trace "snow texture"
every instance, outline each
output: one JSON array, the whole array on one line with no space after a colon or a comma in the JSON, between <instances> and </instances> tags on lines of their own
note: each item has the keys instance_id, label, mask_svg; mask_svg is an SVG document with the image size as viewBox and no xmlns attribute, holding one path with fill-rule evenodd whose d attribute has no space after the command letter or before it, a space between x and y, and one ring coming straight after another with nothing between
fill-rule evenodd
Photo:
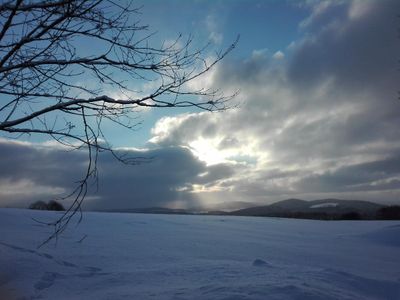
<instances>
[{"instance_id":1,"label":"snow texture","mask_svg":"<svg viewBox=\"0 0 400 300\"><path fill-rule=\"evenodd\" d=\"M324 203L320 204L317 204L313 205L310 207L311 209L316 208L323 208L336 207L339 205L336 203Z\"/></svg>"},{"instance_id":2,"label":"snow texture","mask_svg":"<svg viewBox=\"0 0 400 300\"><path fill-rule=\"evenodd\" d=\"M39 249L37 245L51 233L51 228L34 222L32 217L43 221L53 219L59 213L9 209L0 209L0 299L209 299L293 299L302 300L325 299L400 299L400 221L338 221L334 222L270 218L215 216L158 215L110 213L85 213L83 221L79 226L72 225L59 239L57 245L51 243Z\"/></svg>"}]
</instances>

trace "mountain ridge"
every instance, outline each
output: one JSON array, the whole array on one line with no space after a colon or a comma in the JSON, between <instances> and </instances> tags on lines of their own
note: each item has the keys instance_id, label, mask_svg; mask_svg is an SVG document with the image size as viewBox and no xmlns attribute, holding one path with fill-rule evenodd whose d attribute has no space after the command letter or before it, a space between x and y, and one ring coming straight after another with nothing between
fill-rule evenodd
<instances>
[{"instance_id":1,"label":"mountain ridge","mask_svg":"<svg viewBox=\"0 0 400 300\"><path fill-rule=\"evenodd\" d=\"M394 219L398 219L398 215L397 208L392 209L393 206L384 205L369 201L361 200L351 200L331 198L312 200L309 201L295 198L290 198L265 205L251 206L246 208L230 211L217 209L217 210L212 209L208 210L204 208L200 210L192 209L182 209L159 207L138 208L130 209L121 209L107 210L110 212L133 213L156 214L174 214L197 215L215 215L238 216L275 217L286 218L311 219L328 220L358 220L362 219L366 220L385 219L382 215L382 209L389 209L394 216Z\"/></svg>"},{"instance_id":2,"label":"mountain ridge","mask_svg":"<svg viewBox=\"0 0 400 300\"><path fill-rule=\"evenodd\" d=\"M330 198L326 199L321 199L308 201L300 199L287 199L273 203L269 205L258 206L246 208L230 212L231 215L248 216L261 216L276 217L319 218L325 219L345 217L348 214L353 214L354 218L356 215L360 218L370 218L375 217L377 211L386 206L369 201L359 200L349 200Z\"/></svg>"}]
</instances>

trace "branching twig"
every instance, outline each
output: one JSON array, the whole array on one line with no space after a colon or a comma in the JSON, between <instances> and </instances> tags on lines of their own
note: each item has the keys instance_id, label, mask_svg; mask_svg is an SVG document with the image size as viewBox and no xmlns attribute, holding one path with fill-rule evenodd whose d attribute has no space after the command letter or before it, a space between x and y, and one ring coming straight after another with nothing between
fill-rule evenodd
<instances>
[{"instance_id":1,"label":"branching twig","mask_svg":"<svg viewBox=\"0 0 400 300\"><path fill-rule=\"evenodd\" d=\"M43 244L54 238L64 231L72 218L78 214L81 218L82 203L88 192L88 182L97 180L97 162L99 151L108 151L122 163L135 164L147 162L152 158L123 156L113 150L102 131L102 121L106 119L126 128L134 129L136 125L135 108L182 108L193 107L208 111L220 111L228 108L228 102L235 94L225 95L220 91L207 88L194 89L189 84L208 72L236 47L237 39L225 50L209 56L210 44L194 49L191 35L185 40L181 34L171 43L162 43L160 47L152 44L154 33L148 31L148 25L141 25L136 19L140 9L130 4L123 6L117 1L101 0L16 1L0 3L0 93L2 97L0 105L0 130L14 137L23 134L34 134L47 135L65 146L87 151L88 162L85 174L71 193L63 198L71 201L69 208L55 221L47 224L54 227L54 232ZM122 97L113 97L117 91ZM90 51L85 45L91 45Z\"/></svg>"}]
</instances>

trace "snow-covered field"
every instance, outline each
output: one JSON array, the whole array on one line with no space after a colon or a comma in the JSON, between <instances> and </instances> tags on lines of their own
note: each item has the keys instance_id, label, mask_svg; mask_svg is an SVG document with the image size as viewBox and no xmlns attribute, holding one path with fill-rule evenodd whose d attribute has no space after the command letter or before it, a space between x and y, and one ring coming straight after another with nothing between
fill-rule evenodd
<instances>
[{"instance_id":1,"label":"snow-covered field","mask_svg":"<svg viewBox=\"0 0 400 300\"><path fill-rule=\"evenodd\" d=\"M286 219L242 217L127 214L109 213L85 213L83 222L77 227L73 225L60 238L56 247L53 242L37 250L38 244L47 237L51 229L34 222L31 217L43 220L53 217L55 213L12 209L0 209L0 299L308 299L400 299L400 221L341 221L334 222Z\"/></svg>"}]
</instances>

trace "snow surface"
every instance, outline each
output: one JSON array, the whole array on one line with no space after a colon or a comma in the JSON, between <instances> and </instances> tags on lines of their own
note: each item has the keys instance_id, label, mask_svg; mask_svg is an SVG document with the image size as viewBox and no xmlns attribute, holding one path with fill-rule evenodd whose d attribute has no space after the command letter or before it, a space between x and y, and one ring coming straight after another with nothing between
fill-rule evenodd
<instances>
[{"instance_id":1,"label":"snow surface","mask_svg":"<svg viewBox=\"0 0 400 300\"><path fill-rule=\"evenodd\" d=\"M51 228L36 223L31 217L47 220L58 213L10 209L0 209L0 299L265 299L400 299L400 221L324 221L246 217L126 214L118 213L85 213L83 221L78 227L72 225L60 238L56 247L54 242L37 250L37 245L51 233Z\"/></svg>"},{"instance_id":2,"label":"snow surface","mask_svg":"<svg viewBox=\"0 0 400 300\"><path fill-rule=\"evenodd\" d=\"M336 207L339 205L336 203L324 203L320 204L317 204L313 205L310 207L311 209L318 208L323 208Z\"/></svg>"}]
</instances>

